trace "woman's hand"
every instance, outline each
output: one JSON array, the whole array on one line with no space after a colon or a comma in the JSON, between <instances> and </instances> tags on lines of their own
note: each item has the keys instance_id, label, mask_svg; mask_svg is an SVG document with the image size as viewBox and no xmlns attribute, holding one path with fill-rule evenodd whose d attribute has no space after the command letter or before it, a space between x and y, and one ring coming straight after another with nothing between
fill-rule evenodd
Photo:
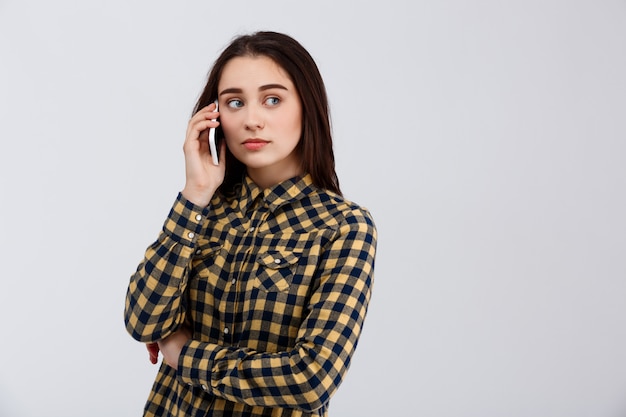
<instances>
[{"instance_id":1,"label":"woman's hand","mask_svg":"<svg viewBox=\"0 0 626 417\"><path fill-rule=\"evenodd\" d=\"M150 352L150 359L153 364L156 363L159 350L162 352L164 363L177 370L178 360L183 347L191 338L191 331L185 327L172 334L156 343L147 344L148 351Z\"/></svg>"},{"instance_id":2,"label":"woman's hand","mask_svg":"<svg viewBox=\"0 0 626 417\"><path fill-rule=\"evenodd\" d=\"M158 360L158 356L159 350L158 344L155 342L153 343L148 343L147 342L146 347L149 353L149 357L150 361L152 364L156 364Z\"/></svg>"},{"instance_id":3,"label":"woman's hand","mask_svg":"<svg viewBox=\"0 0 626 417\"><path fill-rule=\"evenodd\" d=\"M219 112L214 112L216 105L212 103L197 112L189 121L185 141L183 148L185 158L186 182L182 194L186 199L199 206L207 206L216 190L224 180L225 170L224 157L220 158L219 166L215 166L212 162L208 140L208 129L219 126L219 121L212 121L219 116ZM223 140L219 150L220 155L225 155L225 145Z\"/></svg>"}]
</instances>

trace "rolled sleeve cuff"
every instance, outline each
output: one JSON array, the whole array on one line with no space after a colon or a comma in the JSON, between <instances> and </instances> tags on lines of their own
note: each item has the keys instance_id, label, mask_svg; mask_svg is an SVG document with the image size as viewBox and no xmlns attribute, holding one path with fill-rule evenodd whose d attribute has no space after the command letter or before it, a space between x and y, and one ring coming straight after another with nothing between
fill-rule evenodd
<instances>
[{"instance_id":1,"label":"rolled sleeve cuff","mask_svg":"<svg viewBox=\"0 0 626 417\"><path fill-rule=\"evenodd\" d=\"M204 207L198 206L183 197L182 193L179 193L173 206L163 227L163 232L169 236L174 240L189 246L193 246L196 242L205 220L209 212L209 207Z\"/></svg>"},{"instance_id":2,"label":"rolled sleeve cuff","mask_svg":"<svg viewBox=\"0 0 626 417\"><path fill-rule=\"evenodd\" d=\"M178 370L178 376L179 380L191 386L198 386L207 391L211 391L211 371L214 365L215 358L220 349L218 345L194 340L190 340L183 348L179 357Z\"/></svg>"}]
</instances>

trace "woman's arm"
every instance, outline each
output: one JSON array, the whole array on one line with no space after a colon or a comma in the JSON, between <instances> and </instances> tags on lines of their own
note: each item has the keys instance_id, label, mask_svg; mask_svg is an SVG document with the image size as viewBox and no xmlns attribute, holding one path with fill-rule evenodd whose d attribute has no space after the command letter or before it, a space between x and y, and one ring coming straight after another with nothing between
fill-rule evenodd
<instances>
[{"instance_id":1,"label":"woman's arm","mask_svg":"<svg viewBox=\"0 0 626 417\"><path fill-rule=\"evenodd\" d=\"M245 348L229 347L190 339L183 347L177 365L179 381L200 387L213 395L232 401L258 406L296 408L310 412L319 409L326 404L341 382L349 365L359 338L371 294L376 242L376 230L369 213L360 210L348 217L322 255L317 272L320 284L312 295L295 344L290 350L276 353L259 352Z\"/></svg>"},{"instance_id":2,"label":"woman's arm","mask_svg":"<svg viewBox=\"0 0 626 417\"><path fill-rule=\"evenodd\" d=\"M225 173L225 165L223 161L218 166L212 165L208 140L208 129L217 127L220 123L215 120L219 115L214 103L198 111L189 121L183 148L185 159L185 187L179 195L174 205L159 237L147 250L144 259L131 279L128 289L125 308L125 321L128 332L137 340L150 343L166 337L179 328L184 321L185 313L182 297L187 283L189 265L197 238L208 211L207 207L216 190L223 181ZM151 354L151 360L156 359L153 344ZM222 152L226 151L223 143Z\"/></svg>"},{"instance_id":3,"label":"woman's arm","mask_svg":"<svg viewBox=\"0 0 626 417\"><path fill-rule=\"evenodd\" d=\"M188 278L190 263L198 236L208 213L208 208L203 208L195 205L179 194L158 238L147 250L144 258L131 278L127 292L125 308L125 319L126 327L131 336L141 342L155 342L166 337L181 327L185 318L185 306L182 301Z\"/></svg>"}]
</instances>

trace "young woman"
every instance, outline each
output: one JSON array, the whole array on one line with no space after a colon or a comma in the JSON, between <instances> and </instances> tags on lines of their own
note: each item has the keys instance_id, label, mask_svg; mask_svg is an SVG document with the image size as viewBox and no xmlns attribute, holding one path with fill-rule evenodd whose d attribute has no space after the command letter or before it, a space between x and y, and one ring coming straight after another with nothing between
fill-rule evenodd
<instances>
[{"instance_id":1,"label":"young woman","mask_svg":"<svg viewBox=\"0 0 626 417\"><path fill-rule=\"evenodd\" d=\"M299 43L287 35L271 32L259 32L236 38L216 60L187 128L184 146L186 184L176 199L156 242L149 247L128 287L125 311L126 327L133 338L147 344L151 361L156 364L159 351L164 358L145 408L145 416L327 416L328 402L345 376L361 331L371 293L377 232L369 212L342 197L336 176L325 86L313 59ZM216 128L216 137L222 137L219 165L212 163L207 130Z\"/></svg>"}]
</instances>

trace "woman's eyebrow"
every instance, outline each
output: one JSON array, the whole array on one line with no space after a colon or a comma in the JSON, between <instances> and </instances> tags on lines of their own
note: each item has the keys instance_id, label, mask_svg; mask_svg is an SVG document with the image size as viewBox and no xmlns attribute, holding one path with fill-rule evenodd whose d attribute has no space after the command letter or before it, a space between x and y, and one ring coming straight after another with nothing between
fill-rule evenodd
<instances>
[{"instance_id":1,"label":"woman's eyebrow","mask_svg":"<svg viewBox=\"0 0 626 417\"><path fill-rule=\"evenodd\" d=\"M284 86L280 84L268 84L260 87L259 86L259 91L263 91L265 90L278 88L279 89L288 90L287 87Z\"/></svg>"},{"instance_id":2,"label":"woman's eyebrow","mask_svg":"<svg viewBox=\"0 0 626 417\"><path fill-rule=\"evenodd\" d=\"M280 84L267 84L259 87L259 91L264 91L270 89L278 89L289 90L284 86ZM244 91L240 88L228 88L223 90L217 95L221 96L225 94L240 94Z\"/></svg>"},{"instance_id":3,"label":"woman's eyebrow","mask_svg":"<svg viewBox=\"0 0 626 417\"><path fill-rule=\"evenodd\" d=\"M240 94L244 91L243 90L239 88L229 88L225 89L217 95L221 96L222 95L231 93Z\"/></svg>"}]
</instances>

